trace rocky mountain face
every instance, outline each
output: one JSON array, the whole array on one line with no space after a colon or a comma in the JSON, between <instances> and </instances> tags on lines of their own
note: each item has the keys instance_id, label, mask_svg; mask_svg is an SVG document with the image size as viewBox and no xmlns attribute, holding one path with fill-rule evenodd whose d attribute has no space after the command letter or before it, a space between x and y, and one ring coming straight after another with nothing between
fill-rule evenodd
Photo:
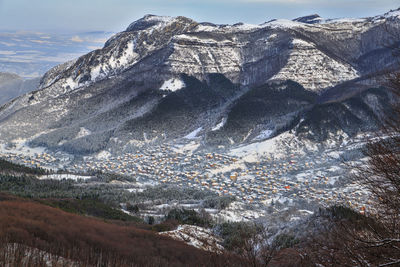
<instances>
[{"instance_id":1,"label":"rocky mountain face","mask_svg":"<svg viewBox=\"0 0 400 267\"><path fill-rule=\"evenodd\" d=\"M397 62L392 53L392 47L399 44L396 33L400 33L400 9L380 16L362 19L326 20L314 15L293 20L275 20L259 25L249 25L241 23L233 25L217 25L209 23L199 23L184 17L171 18L148 15L133 23L123 32L117 34L108 40L103 47L75 60L55 67L43 76L37 91L29 93L2 106L0 112L0 139L9 143L17 138L28 141L31 146L45 146L51 149L87 154L106 149L113 151L129 150L140 144L183 139L187 140L196 139L201 140L203 145L228 146L265 140L287 131L294 133L298 137L320 142L333 137L350 136L379 127L380 116L387 110L392 98L388 92L380 86L384 72L396 67Z\"/></svg>"}]
</instances>

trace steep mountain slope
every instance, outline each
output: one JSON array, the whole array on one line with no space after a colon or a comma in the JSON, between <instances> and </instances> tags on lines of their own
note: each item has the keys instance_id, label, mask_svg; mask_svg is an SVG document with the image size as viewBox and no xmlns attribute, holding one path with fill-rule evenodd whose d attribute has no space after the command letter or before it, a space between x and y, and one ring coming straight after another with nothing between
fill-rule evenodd
<instances>
[{"instance_id":1,"label":"steep mountain slope","mask_svg":"<svg viewBox=\"0 0 400 267\"><path fill-rule=\"evenodd\" d=\"M216 25L209 23L199 23L184 17L169 18L149 15L133 23L123 32L117 34L107 41L102 49L96 50L76 60L57 66L44 75L37 91L27 94L4 105L0 112L0 139L4 142L10 142L17 139L53 149L88 154L107 149L118 153L144 143L169 141L181 138L188 139L204 138L204 144L215 145L229 145L267 139L289 130L294 130L297 135L313 140L324 140L343 131L351 135L374 128L383 109L373 105L382 105L391 98L385 91L364 93L365 89L377 87L383 70L391 70L397 64L388 45L399 43L394 34L400 31L399 11L393 11L381 16L362 19L325 20L314 16L292 20L275 20L259 25L238 24L232 25ZM334 126L326 123L325 119L335 120Z\"/></svg>"},{"instance_id":2,"label":"steep mountain slope","mask_svg":"<svg viewBox=\"0 0 400 267\"><path fill-rule=\"evenodd\" d=\"M390 114L391 110L390 106L391 100L391 95L387 93L384 88L369 89L347 99L340 101L320 103L316 104L309 111L305 113L301 121L295 129L297 134L318 142L321 142L330 138L334 135L339 139L345 136L353 136L359 133L378 130L384 120L383 114Z\"/></svg>"},{"instance_id":3,"label":"steep mountain slope","mask_svg":"<svg viewBox=\"0 0 400 267\"><path fill-rule=\"evenodd\" d=\"M291 81L282 83L265 85L255 88L249 91L238 99L226 115L225 124L221 125L220 129L214 129L208 135L209 142L218 142L218 144L237 143L254 140L261 140L275 136L282 132L291 128L297 121L302 112L310 108L315 103L317 95L314 93L306 90L300 85Z\"/></svg>"}]
</instances>

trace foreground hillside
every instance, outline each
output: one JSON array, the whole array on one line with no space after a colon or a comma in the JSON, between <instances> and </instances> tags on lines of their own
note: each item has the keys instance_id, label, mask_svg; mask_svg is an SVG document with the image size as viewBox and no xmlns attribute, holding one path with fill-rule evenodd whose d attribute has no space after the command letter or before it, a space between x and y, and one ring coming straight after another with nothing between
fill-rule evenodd
<instances>
[{"instance_id":1,"label":"foreground hillside","mask_svg":"<svg viewBox=\"0 0 400 267\"><path fill-rule=\"evenodd\" d=\"M96 219L72 214L41 204L1 194L0 209L0 238L1 242L0 257L1 265L11 264L15 266L22 262L30 261L32 263L23 266L43 266L43 262L59 260L61 256L68 263L74 263L67 266L95 266L99 265L104 266L184 266L192 265L195 261L197 266L214 266L241 265L236 257L219 256L199 250L195 248L147 230L142 230L134 226L126 225L125 226L106 222ZM65 266L63 265L53 265L49 266Z\"/></svg>"},{"instance_id":2,"label":"foreground hillside","mask_svg":"<svg viewBox=\"0 0 400 267\"><path fill-rule=\"evenodd\" d=\"M191 211L179 219L193 225L183 225L172 231L158 233L153 230L168 230L168 225L147 225L140 222L129 222L120 218L112 220L105 220L82 214L78 215L48 206L55 205L69 209L75 205L73 199L30 199L17 197L6 193L0 193L0 265L9 266L140 266L266 266L274 267L283 266L319 266L323 264L336 267L335 260L346 261L346 251L340 247L341 242L351 242L347 231L362 231L375 224L374 217L368 217L348 208L335 206L327 209L321 209L315 214L299 222L274 229L271 225L259 223L224 223L216 226L217 231L195 226L200 221L193 221L194 217L183 217L197 212ZM203 250L192 247L202 242L212 246ZM368 256L368 260L381 261L375 256ZM333 258L329 249L334 249L337 253ZM217 248L218 253L203 251Z\"/></svg>"}]
</instances>

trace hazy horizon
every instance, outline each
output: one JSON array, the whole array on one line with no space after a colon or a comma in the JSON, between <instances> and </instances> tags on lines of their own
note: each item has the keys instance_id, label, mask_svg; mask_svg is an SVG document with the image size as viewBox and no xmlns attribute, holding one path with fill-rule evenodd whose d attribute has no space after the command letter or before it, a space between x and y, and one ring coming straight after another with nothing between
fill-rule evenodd
<instances>
[{"instance_id":1,"label":"hazy horizon","mask_svg":"<svg viewBox=\"0 0 400 267\"><path fill-rule=\"evenodd\" d=\"M104 0L94 0L80 1L74 0L62 2L47 0L0 0L0 31L31 31L63 33L97 31L116 32L124 30L130 23L148 14L171 16L184 16L189 17L199 22L211 22L219 24L231 24L239 22L259 24L276 18L291 19L316 13L325 18L338 18L349 17L356 18L372 16L382 14L392 9L400 8L400 3L395 0L383 0L379 1L365 0L338 0L334 2L327 0L312 1L308 0L213 0L198 1L190 0L149 0L144 3L138 1L118 0L114 1Z\"/></svg>"},{"instance_id":2,"label":"hazy horizon","mask_svg":"<svg viewBox=\"0 0 400 267\"><path fill-rule=\"evenodd\" d=\"M326 0L230 0L207 0L200 2L192 0L149 0L142 4L137 1L117 0L113 1L105 0L91 0L81 1L73 0L65 2L46 0L0 0L0 71L16 73L24 78L38 77L56 65L74 59L91 51L102 47L107 39L116 33L125 30L129 24L147 14L174 16L185 16L200 22L210 22L218 24L232 24L240 22L258 24L275 19L292 19L303 16L317 13L324 18L338 18L349 17L354 18L374 16L383 14L393 9L397 9L400 5L392 0L373 1L369 0L337 0L333 3Z\"/></svg>"}]
</instances>

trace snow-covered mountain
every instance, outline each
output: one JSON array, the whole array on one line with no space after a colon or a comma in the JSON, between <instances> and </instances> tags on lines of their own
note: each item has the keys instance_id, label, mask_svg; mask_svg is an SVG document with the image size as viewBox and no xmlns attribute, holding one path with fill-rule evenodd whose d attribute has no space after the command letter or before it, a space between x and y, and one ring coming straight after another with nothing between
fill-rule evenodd
<instances>
[{"instance_id":1,"label":"snow-covered mountain","mask_svg":"<svg viewBox=\"0 0 400 267\"><path fill-rule=\"evenodd\" d=\"M77 153L93 153L106 149L116 152L132 149L140 143L159 142L181 139L200 139L204 145L227 146L264 140L288 131L299 137L320 142L339 135L352 136L360 132L372 130L378 126L383 112L387 110L392 97L380 86L383 72L394 68L397 62L393 56L391 46L400 44L395 33L400 33L400 9L380 16L361 19L343 19L327 20L314 15L293 20L274 20L256 26L240 23L232 25L217 25L209 23L200 23L184 17L163 17L148 15L133 23L124 31L115 35L107 41L103 47L79 58L53 68L44 75L37 90L4 105L0 112L0 140L10 142L16 139L29 140L31 145L40 146Z\"/></svg>"}]
</instances>

